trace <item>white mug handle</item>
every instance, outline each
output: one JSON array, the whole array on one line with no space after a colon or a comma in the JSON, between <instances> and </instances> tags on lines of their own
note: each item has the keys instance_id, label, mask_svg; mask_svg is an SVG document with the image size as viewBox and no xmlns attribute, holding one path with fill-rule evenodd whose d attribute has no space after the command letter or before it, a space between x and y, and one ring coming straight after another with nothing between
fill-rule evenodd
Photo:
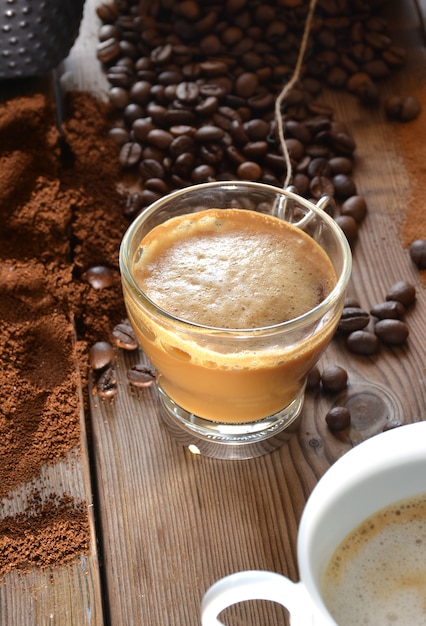
<instances>
[{"instance_id":1,"label":"white mug handle","mask_svg":"<svg viewBox=\"0 0 426 626\"><path fill-rule=\"evenodd\" d=\"M313 624L312 604L302 583L295 583L283 576L274 572L252 570L232 574L219 580L208 589L203 598L201 608L202 626L225 626L218 618L223 610L237 603L249 600L267 600L276 602L287 608L290 614L292 626L308 626Z\"/></svg>"}]
</instances>

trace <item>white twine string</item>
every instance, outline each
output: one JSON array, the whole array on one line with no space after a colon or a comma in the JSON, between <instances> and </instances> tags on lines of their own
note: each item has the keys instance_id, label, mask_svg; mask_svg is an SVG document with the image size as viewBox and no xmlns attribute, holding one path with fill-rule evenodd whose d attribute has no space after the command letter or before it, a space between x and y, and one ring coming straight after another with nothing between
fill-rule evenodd
<instances>
[{"instance_id":1,"label":"white twine string","mask_svg":"<svg viewBox=\"0 0 426 626\"><path fill-rule=\"evenodd\" d=\"M309 8L305 24L297 61L293 75L289 82L284 86L277 98L275 104L275 118L277 123L277 127L279 139L285 160L287 171L283 187L286 188L290 183L292 176L292 168L291 161L284 135L284 124L283 117L281 113L281 105L285 97L291 88L296 84L300 77L301 68L306 50L313 17L317 0L310 0Z\"/></svg>"}]
</instances>

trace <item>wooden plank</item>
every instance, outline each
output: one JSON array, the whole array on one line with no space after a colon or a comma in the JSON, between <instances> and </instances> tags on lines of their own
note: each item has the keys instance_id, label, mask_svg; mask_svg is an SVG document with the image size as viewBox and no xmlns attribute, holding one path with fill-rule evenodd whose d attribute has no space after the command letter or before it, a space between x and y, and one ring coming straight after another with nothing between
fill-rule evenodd
<instances>
[{"instance_id":1,"label":"wooden plank","mask_svg":"<svg viewBox=\"0 0 426 626\"><path fill-rule=\"evenodd\" d=\"M59 503L62 497L79 509L87 509L90 537L89 549L64 565L53 567L28 569L23 562L24 570L15 569L2 578L0 584L0 625L8 626L104 626L103 606L94 518L85 416L82 407L75 419L80 422L81 442L79 447L71 449L63 460L53 464L43 466L39 475L27 483L23 483L0 500L0 521L10 518L15 519L22 514L27 518L35 496L38 504L49 502ZM41 80L15 81L2 83L1 100L24 95L29 96L40 91L50 95L51 83L49 76ZM68 346L71 356L73 348L71 336L68 341L68 328L64 328L64 351ZM81 391L77 384L76 394L80 393L80 407L84 406ZM34 542L39 539L35 533ZM32 298L29 292L28 301Z\"/></svg>"},{"instance_id":2,"label":"wooden plank","mask_svg":"<svg viewBox=\"0 0 426 626\"><path fill-rule=\"evenodd\" d=\"M173 441L161 422L155 390L151 389L136 394L127 386L125 370L141 357L137 354L117 354L117 368L120 385L119 393L111 404L92 395L92 422L103 536L103 545L111 623L148 623L153 625L198 626L201 597L209 585L222 576L238 570L253 568L275 570L297 581L296 538L298 524L306 499L319 478L333 462L352 446L383 429L389 419L398 418L407 423L423 418L426 401L424 378L425 294L418 275L401 244L399 226L410 184L393 126L383 118L383 110L365 110L348 95L334 93L324 96L333 105L339 118L347 123L358 144L356 181L360 192L366 196L370 209L354 250L354 269L350 292L367 308L384 298L387 288L401 278L410 280L418 287L418 303L409 315L410 339L407 347L383 350L374 358L358 357L348 353L341 340L335 339L320 363L321 367L338 363L347 369L350 379L349 389L337 398L318 392L308 394L299 433L280 449L264 457L247 461L227 462L195 456ZM277 607L256 603L231 612L228 624L287 623L286 613ZM348 435L337 437L328 431L323 417L333 402L348 402L353 410L353 425ZM410 35L416 27L411 8L407 5L403 8L405 21L395 20L401 35L408 34L418 60L425 59ZM411 56L406 70L384 89L409 90Z\"/></svg>"},{"instance_id":3,"label":"wooden plank","mask_svg":"<svg viewBox=\"0 0 426 626\"><path fill-rule=\"evenodd\" d=\"M39 476L30 483L24 483L0 502L0 519L23 513L28 505L30 496L36 491L43 502L53 494L56 500L62 495L67 498L72 497L76 507L80 504L87 506L91 535L90 550L88 554L82 554L65 565L58 567L40 569L35 567L25 573L15 570L6 575L0 586L0 623L4 626L92 626L100 626L104 624L99 568L94 522L85 422L84 416L81 411L81 423L82 441L81 448L71 450L64 459L53 465L44 466Z\"/></svg>"}]
</instances>

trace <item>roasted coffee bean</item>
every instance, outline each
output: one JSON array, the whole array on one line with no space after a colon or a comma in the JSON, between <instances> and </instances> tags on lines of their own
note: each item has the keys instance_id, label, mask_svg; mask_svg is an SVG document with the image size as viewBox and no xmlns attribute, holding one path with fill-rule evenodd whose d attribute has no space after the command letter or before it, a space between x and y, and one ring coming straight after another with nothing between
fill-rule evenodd
<instances>
[{"instance_id":1,"label":"roasted coffee bean","mask_svg":"<svg viewBox=\"0 0 426 626\"><path fill-rule=\"evenodd\" d=\"M332 170L328 160L324 158L318 157L320 158L315 158L311 159L309 163L307 168L307 172L308 176L312 178L318 176L322 176L330 178L332 174Z\"/></svg>"},{"instance_id":2,"label":"roasted coffee bean","mask_svg":"<svg viewBox=\"0 0 426 626\"><path fill-rule=\"evenodd\" d=\"M130 100L128 91L122 87L112 87L108 94L109 100L112 105L118 109L124 109L128 105Z\"/></svg>"},{"instance_id":3,"label":"roasted coffee bean","mask_svg":"<svg viewBox=\"0 0 426 626\"><path fill-rule=\"evenodd\" d=\"M98 371L103 369L111 365L114 361L115 355L113 347L109 342L99 341L92 345L89 351L89 362L92 369Z\"/></svg>"},{"instance_id":4,"label":"roasted coffee bean","mask_svg":"<svg viewBox=\"0 0 426 626\"><path fill-rule=\"evenodd\" d=\"M136 192L131 194L127 197L126 204L124 211L124 215L127 217L132 218L137 215L144 205L143 204L142 199L139 193Z\"/></svg>"},{"instance_id":5,"label":"roasted coffee bean","mask_svg":"<svg viewBox=\"0 0 426 626\"><path fill-rule=\"evenodd\" d=\"M349 410L347 407L339 406L335 406L330 409L327 413L325 418L328 428L333 432L337 432L342 431L350 427L351 419L351 415Z\"/></svg>"},{"instance_id":6,"label":"roasted coffee bean","mask_svg":"<svg viewBox=\"0 0 426 626\"><path fill-rule=\"evenodd\" d=\"M144 189L153 191L163 195L167 194L169 190L167 183L161 178L150 178L144 181Z\"/></svg>"},{"instance_id":7,"label":"roasted coffee bean","mask_svg":"<svg viewBox=\"0 0 426 626\"><path fill-rule=\"evenodd\" d=\"M398 96L390 96L385 103L385 112L389 118L403 122L411 121L417 118L421 111L421 104L417 99L411 96L402 97Z\"/></svg>"},{"instance_id":8,"label":"roasted coffee bean","mask_svg":"<svg viewBox=\"0 0 426 626\"><path fill-rule=\"evenodd\" d=\"M367 326L370 320L370 316L368 312L365 311L358 306L353 306L345 305L342 311L338 326L338 330L342 332L349 333L353 332L357 330L361 330Z\"/></svg>"},{"instance_id":9,"label":"roasted coffee bean","mask_svg":"<svg viewBox=\"0 0 426 626\"><path fill-rule=\"evenodd\" d=\"M382 319L375 324L374 331L375 333L383 342L394 345L399 345L403 343L407 340L409 333L408 327L406 323L398 319Z\"/></svg>"},{"instance_id":10,"label":"roasted coffee bean","mask_svg":"<svg viewBox=\"0 0 426 626\"><path fill-rule=\"evenodd\" d=\"M358 227L357 223L354 218L348 215L340 215L335 218L336 223L338 224L344 233L350 245L354 243L357 238L358 234Z\"/></svg>"},{"instance_id":11,"label":"roasted coffee bean","mask_svg":"<svg viewBox=\"0 0 426 626\"><path fill-rule=\"evenodd\" d=\"M194 140L201 142L205 142L218 141L222 139L224 135L224 130L214 125L206 125L202 126L194 132Z\"/></svg>"},{"instance_id":12,"label":"roasted coffee bean","mask_svg":"<svg viewBox=\"0 0 426 626\"><path fill-rule=\"evenodd\" d=\"M156 147L163 151L163 150L167 150L170 145L174 139L173 135L169 132L165 130L161 129L153 129L147 134L146 141Z\"/></svg>"},{"instance_id":13,"label":"roasted coffee bean","mask_svg":"<svg viewBox=\"0 0 426 626\"><path fill-rule=\"evenodd\" d=\"M375 317L382 319L402 319L405 313L405 307L401 302L389 300L384 302L378 303L372 307L370 313Z\"/></svg>"},{"instance_id":14,"label":"roasted coffee bean","mask_svg":"<svg viewBox=\"0 0 426 626\"><path fill-rule=\"evenodd\" d=\"M347 338L347 346L350 351L356 354L363 355L372 355L378 352L379 346L378 337L374 333L364 330L358 330L349 334Z\"/></svg>"},{"instance_id":15,"label":"roasted coffee bean","mask_svg":"<svg viewBox=\"0 0 426 626\"><path fill-rule=\"evenodd\" d=\"M154 383L156 379L156 375L155 371L151 368L143 364L136 364L131 368L127 370L127 378L130 384L136 387L141 388L150 386Z\"/></svg>"},{"instance_id":16,"label":"roasted coffee bean","mask_svg":"<svg viewBox=\"0 0 426 626\"><path fill-rule=\"evenodd\" d=\"M257 118L258 119L251 119L244 123L244 129L247 134L249 140L254 141L266 140L269 134L270 130L270 124L265 120Z\"/></svg>"},{"instance_id":17,"label":"roasted coffee bean","mask_svg":"<svg viewBox=\"0 0 426 626\"><path fill-rule=\"evenodd\" d=\"M342 174L346 174L348 175L352 173L353 169L353 160L348 157L341 157L337 156L333 157L329 160L329 165L331 169L333 175Z\"/></svg>"},{"instance_id":18,"label":"roasted coffee bean","mask_svg":"<svg viewBox=\"0 0 426 626\"><path fill-rule=\"evenodd\" d=\"M108 133L108 134L119 147L130 141L130 135L128 131L124 128L118 127L112 127Z\"/></svg>"},{"instance_id":19,"label":"roasted coffee bean","mask_svg":"<svg viewBox=\"0 0 426 626\"><path fill-rule=\"evenodd\" d=\"M386 300L395 300L401 302L404 306L408 306L414 302L416 297L416 292L415 287L411 284L405 281L399 281L390 287L386 295Z\"/></svg>"},{"instance_id":20,"label":"roasted coffee bean","mask_svg":"<svg viewBox=\"0 0 426 626\"><path fill-rule=\"evenodd\" d=\"M99 290L110 287L115 283L115 277L114 273L111 268L104 266L93 266L87 270L86 275L86 279L89 283L94 289Z\"/></svg>"},{"instance_id":21,"label":"roasted coffee bean","mask_svg":"<svg viewBox=\"0 0 426 626\"><path fill-rule=\"evenodd\" d=\"M141 117L133 121L131 128L132 128L132 133L134 136L134 138L141 142L145 142L149 132L154 130L154 125L150 118L145 118Z\"/></svg>"},{"instance_id":22,"label":"roasted coffee bean","mask_svg":"<svg viewBox=\"0 0 426 626\"><path fill-rule=\"evenodd\" d=\"M219 105L219 101L217 97L210 96L205 97L195 105L194 110L197 114L201 116L206 116L211 115L217 110Z\"/></svg>"},{"instance_id":23,"label":"roasted coffee bean","mask_svg":"<svg viewBox=\"0 0 426 626\"><path fill-rule=\"evenodd\" d=\"M328 178L324 176L314 176L311 181L309 186L309 190L311 194L314 199L319 199L324 196L334 196L334 187L332 181Z\"/></svg>"},{"instance_id":24,"label":"roasted coffee bean","mask_svg":"<svg viewBox=\"0 0 426 626\"><path fill-rule=\"evenodd\" d=\"M246 161L242 163L237 167L237 173L238 177L244 180L253 181L260 180L262 176L262 168L256 162L250 161Z\"/></svg>"},{"instance_id":25,"label":"roasted coffee bean","mask_svg":"<svg viewBox=\"0 0 426 626\"><path fill-rule=\"evenodd\" d=\"M165 174L163 165L154 159L143 159L139 165L139 172L143 180L147 180L153 178L163 178Z\"/></svg>"},{"instance_id":26,"label":"roasted coffee bean","mask_svg":"<svg viewBox=\"0 0 426 626\"><path fill-rule=\"evenodd\" d=\"M215 169L210 165L203 164L196 167L193 171L191 175L191 179L193 183L209 182L213 182L215 179Z\"/></svg>"},{"instance_id":27,"label":"roasted coffee bean","mask_svg":"<svg viewBox=\"0 0 426 626\"><path fill-rule=\"evenodd\" d=\"M426 268L426 240L422 239L419 239L412 242L410 246L409 251L410 257L413 263L421 270Z\"/></svg>"},{"instance_id":28,"label":"roasted coffee bean","mask_svg":"<svg viewBox=\"0 0 426 626\"><path fill-rule=\"evenodd\" d=\"M128 142L122 146L120 152L119 157L119 161L123 168L130 168L136 165L140 161L142 154L142 149L141 145L135 142Z\"/></svg>"},{"instance_id":29,"label":"roasted coffee bean","mask_svg":"<svg viewBox=\"0 0 426 626\"><path fill-rule=\"evenodd\" d=\"M199 97L200 91L199 86L194 82L182 82L177 85L176 90L176 97L181 101L187 103L193 103L197 101Z\"/></svg>"},{"instance_id":30,"label":"roasted coffee bean","mask_svg":"<svg viewBox=\"0 0 426 626\"><path fill-rule=\"evenodd\" d=\"M321 376L321 380L322 386L325 390L333 392L339 392L346 388L348 380L348 375L345 369L339 366L330 366L322 371Z\"/></svg>"},{"instance_id":31,"label":"roasted coffee bean","mask_svg":"<svg viewBox=\"0 0 426 626\"><path fill-rule=\"evenodd\" d=\"M313 366L309 372L307 378L306 389L310 390L314 389L318 387L321 381L321 374L318 366Z\"/></svg>"},{"instance_id":32,"label":"roasted coffee bean","mask_svg":"<svg viewBox=\"0 0 426 626\"><path fill-rule=\"evenodd\" d=\"M124 320L124 321L116 325L113 330L112 333L115 343L118 347L127 350L133 350L137 349L139 345L130 322L128 320Z\"/></svg>"},{"instance_id":33,"label":"roasted coffee bean","mask_svg":"<svg viewBox=\"0 0 426 626\"><path fill-rule=\"evenodd\" d=\"M102 63L106 64L117 59L121 53L121 49L119 40L114 36L100 42L97 47L97 59Z\"/></svg>"},{"instance_id":34,"label":"roasted coffee bean","mask_svg":"<svg viewBox=\"0 0 426 626\"><path fill-rule=\"evenodd\" d=\"M335 190L335 194L337 198L342 199L347 199L351 196L356 195L356 187L354 181L348 176L344 174L337 174L332 178L332 182Z\"/></svg>"},{"instance_id":35,"label":"roasted coffee bean","mask_svg":"<svg viewBox=\"0 0 426 626\"><path fill-rule=\"evenodd\" d=\"M100 376L96 383L96 389L99 395L104 398L113 398L118 392L118 384L116 373L113 367L108 367Z\"/></svg>"},{"instance_id":36,"label":"roasted coffee bean","mask_svg":"<svg viewBox=\"0 0 426 626\"><path fill-rule=\"evenodd\" d=\"M362 222L366 215L367 211L367 204L365 198L359 195L352 195L343 202L341 206L341 215L346 216L350 216L358 223Z\"/></svg>"}]
</instances>

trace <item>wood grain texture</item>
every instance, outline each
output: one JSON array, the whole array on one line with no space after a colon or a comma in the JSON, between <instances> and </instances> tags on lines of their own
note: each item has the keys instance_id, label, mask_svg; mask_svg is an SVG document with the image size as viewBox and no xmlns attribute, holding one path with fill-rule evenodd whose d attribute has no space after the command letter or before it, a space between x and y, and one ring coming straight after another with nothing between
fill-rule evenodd
<instances>
[{"instance_id":1,"label":"wood grain texture","mask_svg":"<svg viewBox=\"0 0 426 626\"><path fill-rule=\"evenodd\" d=\"M117 352L117 370L121 389L113 402L103 401L95 394L91 396L91 430L93 434L93 459L84 444L82 452L45 472L53 488L62 488L90 501L89 460L95 471L97 540L88 559L81 559L60 571L9 575L0 587L0 626L98 626L104 625L198 626L200 601L207 588L220 577L239 570L255 568L273 570L297 580L296 535L302 511L311 490L330 465L354 445L381 431L388 420L397 418L407 423L425 418L426 295L418 274L401 244L400 229L412 183L405 166L394 125L384 119L383 110L365 109L346 93L326 93L323 101L332 103L338 119L346 123L357 143L355 179L360 193L366 196L370 209L354 248L354 267L349 292L367 309L383 298L389 286L403 277L417 286L417 302L407 315L411 335L406 346L397 348L382 347L379 354L370 358L349 354L341 338L336 337L321 360L320 368L336 363L348 369L349 388L337 397L317 391L307 394L300 431L287 444L267 456L247 461L219 461L194 455L173 440L161 421L155 388L136 393L127 385L126 372L142 355ZM64 88L85 90L106 98L107 84L95 54L98 19L95 12L96 0L87 0L80 36L63 67L62 81ZM410 48L406 69L382 87L385 93L409 93L420 74L426 80L426 52L412 2L389 3L395 35ZM228 611L228 626L263 624L278 626L289 624L283 608L265 603L250 603ZM353 417L352 427L346 435L336 436L329 433L323 416L333 404L349 403ZM96 549L99 544L102 561L102 594L108 608L103 620ZM16 510L25 503L26 487L8 505ZM419 140L419 156L424 142Z\"/></svg>"},{"instance_id":2,"label":"wood grain texture","mask_svg":"<svg viewBox=\"0 0 426 626\"><path fill-rule=\"evenodd\" d=\"M306 499L320 477L332 463L353 446L382 430L389 420L397 418L407 423L423 418L426 401L424 378L425 295L417 272L401 244L400 225L410 184L393 127L384 117L382 109L365 109L346 93L326 93L323 100L332 104L339 120L346 122L357 143L355 183L368 202L369 212L354 248L354 267L349 292L367 309L384 298L388 288L399 279L411 280L418 288L418 302L408 314L410 336L407 346L396 348L382 347L378 356L362 357L349 353L341 338L335 338L320 363L321 368L334 363L345 367L349 374L349 389L337 396L308 392L298 435L280 449L262 458L245 461L221 461L195 456L172 440L162 424L154 388L136 395L127 387L125 370L140 356L117 353L120 391L113 404L106 404L93 397L92 414L106 573L111 624L132 623L181 626L198 626L200 601L206 588L220 577L238 570L255 568L277 571L297 580L296 538L298 524ZM410 90L410 63L425 63L413 8L406 4L391 16L398 35L414 49L404 73L384 87L384 94L397 90L403 94ZM265 603L251 603L229 611L227 624L288 624L285 610ZM353 420L350 431L340 436L331 435L323 418L333 403L350 405Z\"/></svg>"}]
</instances>

